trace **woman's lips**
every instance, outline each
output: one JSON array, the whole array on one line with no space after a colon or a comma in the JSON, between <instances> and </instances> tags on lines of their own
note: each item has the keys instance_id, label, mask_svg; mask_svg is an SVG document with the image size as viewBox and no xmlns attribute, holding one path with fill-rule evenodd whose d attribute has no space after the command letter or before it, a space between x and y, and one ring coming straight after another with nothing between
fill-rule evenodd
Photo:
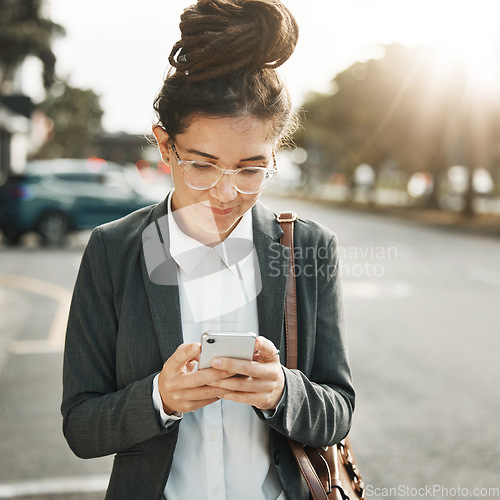
<instances>
[{"instance_id":1,"label":"woman's lips","mask_svg":"<svg viewBox=\"0 0 500 500\"><path fill-rule=\"evenodd\" d=\"M212 212L213 213L217 215L227 215L231 213L235 208L235 207L226 208L224 209L220 209L215 207L209 206L211 207L208 207Z\"/></svg>"},{"instance_id":2,"label":"woman's lips","mask_svg":"<svg viewBox=\"0 0 500 500\"><path fill-rule=\"evenodd\" d=\"M208 205L202 204L215 215L228 215L233 212L236 207L220 208L214 207L211 205L206 204Z\"/></svg>"}]
</instances>

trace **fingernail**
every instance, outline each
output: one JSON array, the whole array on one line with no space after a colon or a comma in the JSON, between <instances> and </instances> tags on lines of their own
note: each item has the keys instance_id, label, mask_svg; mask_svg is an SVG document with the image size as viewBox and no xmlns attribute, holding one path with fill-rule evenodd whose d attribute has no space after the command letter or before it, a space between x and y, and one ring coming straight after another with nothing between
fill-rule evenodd
<instances>
[{"instance_id":1,"label":"fingernail","mask_svg":"<svg viewBox=\"0 0 500 500\"><path fill-rule=\"evenodd\" d=\"M215 358L212 363L212 366L216 368L220 368L222 365L222 360L219 358Z\"/></svg>"}]
</instances>

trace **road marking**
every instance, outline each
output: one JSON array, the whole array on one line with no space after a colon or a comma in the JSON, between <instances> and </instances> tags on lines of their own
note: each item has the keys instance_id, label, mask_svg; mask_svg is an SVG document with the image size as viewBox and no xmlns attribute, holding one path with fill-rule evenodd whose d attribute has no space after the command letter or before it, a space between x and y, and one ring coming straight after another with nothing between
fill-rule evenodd
<instances>
[{"instance_id":1,"label":"road marking","mask_svg":"<svg viewBox=\"0 0 500 500\"><path fill-rule=\"evenodd\" d=\"M470 266L468 270L468 274L469 278L479 282L494 286L500 287L500 272L489 269L476 266Z\"/></svg>"},{"instance_id":2,"label":"road marking","mask_svg":"<svg viewBox=\"0 0 500 500\"><path fill-rule=\"evenodd\" d=\"M99 475L94 476L55 478L42 479L38 480L7 484L0 484L0 498L5 499L25 496L40 495L47 495L100 492L105 492L109 481L109 476Z\"/></svg>"},{"instance_id":3,"label":"road marking","mask_svg":"<svg viewBox=\"0 0 500 500\"><path fill-rule=\"evenodd\" d=\"M65 333L72 293L68 289L52 283L21 275L5 274L0 273L0 286L10 288L14 288L44 296L55 300L58 304L48 335L47 339L43 340L20 340L12 342L10 346L10 351L17 354L44 353L63 352Z\"/></svg>"}]
</instances>

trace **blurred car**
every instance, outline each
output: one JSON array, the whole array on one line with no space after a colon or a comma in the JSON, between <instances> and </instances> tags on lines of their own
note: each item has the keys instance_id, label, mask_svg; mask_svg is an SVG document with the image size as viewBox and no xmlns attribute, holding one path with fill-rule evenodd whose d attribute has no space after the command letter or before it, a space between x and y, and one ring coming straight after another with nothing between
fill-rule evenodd
<instances>
[{"instance_id":1,"label":"blurred car","mask_svg":"<svg viewBox=\"0 0 500 500\"><path fill-rule=\"evenodd\" d=\"M30 161L22 174L10 176L0 188L0 225L5 243L16 244L24 233L34 231L40 234L43 245L62 245L70 231L89 229L124 216L140 208L157 202L165 197L169 187L165 182L161 186L148 185L135 168L128 169L101 159L93 158L87 160L83 159L67 159Z\"/></svg>"}]
</instances>

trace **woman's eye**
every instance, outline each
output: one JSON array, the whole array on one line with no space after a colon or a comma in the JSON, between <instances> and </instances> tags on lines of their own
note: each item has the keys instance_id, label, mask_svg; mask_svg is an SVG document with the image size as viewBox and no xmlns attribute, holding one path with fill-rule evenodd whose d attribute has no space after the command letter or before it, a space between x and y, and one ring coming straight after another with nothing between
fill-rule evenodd
<instances>
[{"instance_id":1,"label":"woman's eye","mask_svg":"<svg viewBox=\"0 0 500 500\"><path fill-rule=\"evenodd\" d=\"M239 174L247 176L252 176L261 173L261 170L258 168L244 168L240 170L239 169Z\"/></svg>"},{"instance_id":2,"label":"woman's eye","mask_svg":"<svg viewBox=\"0 0 500 500\"><path fill-rule=\"evenodd\" d=\"M190 164L195 168L199 170L206 170L213 169L214 167L213 165L201 163L194 163L194 162Z\"/></svg>"}]
</instances>

